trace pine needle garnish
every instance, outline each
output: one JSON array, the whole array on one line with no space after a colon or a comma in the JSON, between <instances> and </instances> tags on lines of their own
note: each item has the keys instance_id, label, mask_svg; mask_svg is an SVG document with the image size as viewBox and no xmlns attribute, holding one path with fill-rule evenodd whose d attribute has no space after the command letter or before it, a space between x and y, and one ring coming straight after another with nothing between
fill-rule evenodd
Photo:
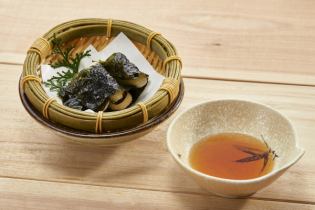
<instances>
[{"instance_id":1,"label":"pine needle garnish","mask_svg":"<svg viewBox=\"0 0 315 210\"><path fill-rule=\"evenodd\" d=\"M269 160L270 154L271 154L273 160L278 157L279 157L274 150L272 150L265 140L263 136L262 135L262 140L263 140L267 148L267 150L266 151L262 151L252 148L235 145L236 148L241 151L245 153L250 154L250 156L234 161L236 162L243 163L255 161L261 160L263 159L264 161L263 166L261 170L261 172L264 170Z\"/></svg>"},{"instance_id":2,"label":"pine needle garnish","mask_svg":"<svg viewBox=\"0 0 315 210\"><path fill-rule=\"evenodd\" d=\"M64 50L63 50L61 46L62 45L62 41L59 37L58 39L54 33L52 43L53 47L53 51L52 53L60 56L60 59L55 62L50 64L53 68L65 67L69 70L66 71L58 72L56 76L54 76L45 82L45 86L50 88L50 90L59 92L61 88L68 84L74 76L78 73L80 61L85 57L90 56L90 49L85 52L76 53L74 57L71 57L71 53L74 48L73 46L69 47Z\"/></svg>"}]
</instances>

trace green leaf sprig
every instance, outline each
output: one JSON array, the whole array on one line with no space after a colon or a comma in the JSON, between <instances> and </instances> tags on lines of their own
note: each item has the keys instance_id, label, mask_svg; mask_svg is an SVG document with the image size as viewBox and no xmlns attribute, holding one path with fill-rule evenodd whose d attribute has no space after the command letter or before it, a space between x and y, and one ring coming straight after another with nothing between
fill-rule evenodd
<instances>
[{"instance_id":1,"label":"green leaf sprig","mask_svg":"<svg viewBox=\"0 0 315 210\"><path fill-rule=\"evenodd\" d=\"M61 88L68 84L71 80L78 72L80 61L85 57L90 56L90 49L85 52L76 53L74 57L71 57L71 53L74 48L73 46L69 47L64 50L61 48L62 41L59 37L58 39L54 33L52 43L53 51L52 53L60 56L61 58L62 59L58 59L56 62L49 64L54 68L65 67L69 70L66 71L58 72L57 75L52 77L44 83L46 87L48 87L50 90L60 92Z\"/></svg>"}]
</instances>

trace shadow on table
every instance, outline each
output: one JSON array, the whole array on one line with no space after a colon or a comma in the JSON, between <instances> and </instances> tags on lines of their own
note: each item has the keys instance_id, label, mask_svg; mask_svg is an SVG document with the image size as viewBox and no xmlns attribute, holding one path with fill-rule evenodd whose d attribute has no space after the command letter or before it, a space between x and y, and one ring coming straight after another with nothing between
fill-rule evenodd
<instances>
[{"instance_id":1,"label":"shadow on table","mask_svg":"<svg viewBox=\"0 0 315 210\"><path fill-rule=\"evenodd\" d=\"M41 162L44 162L48 170L54 171L55 175L61 178L77 179L81 179L87 176L92 173L104 164L116 151L118 146L104 147L92 145L87 145L69 142L62 138L64 137L54 136L54 140L56 143L53 147L49 146L46 153L42 155L42 159Z\"/></svg>"},{"instance_id":2,"label":"shadow on table","mask_svg":"<svg viewBox=\"0 0 315 210\"><path fill-rule=\"evenodd\" d=\"M41 164L44 164L44 170L49 170L49 174L59 179L80 180L88 180L92 182L97 182L104 183L127 178L135 179L154 167L155 166L150 165L143 161L139 161L142 157L135 151L134 153L132 148L137 148L139 142L130 142L125 144L114 146L102 146L79 144L67 141L61 137L55 135L52 139L48 139L49 143L54 142L53 146L49 144L41 155ZM136 161L130 162L133 157L136 157Z\"/></svg>"},{"instance_id":3,"label":"shadow on table","mask_svg":"<svg viewBox=\"0 0 315 210\"><path fill-rule=\"evenodd\" d=\"M223 198L213 195L208 195L204 194L200 195L191 195L179 193L175 193L176 196L180 203L182 203L185 208L185 209L198 210L214 209L221 210L237 210L242 209L248 200L246 199L235 199Z\"/></svg>"},{"instance_id":4,"label":"shadow on table","mask_svg":"<svg viewBox=\"0 0 315 210\"><path fill-rule=\"evenodd\" d=\"M170 176L171 181L172 181L174 186L184 186L183 189L178 190L178 193L174 193L174 197L179 200L180 204L181 202L186 209L196 210L203 209L201 210L210 209L224 209L231 210L231 209L235 210L242 209L249 200L244 198L236 199L225 198L217 196L218 195L211 194L206 191L202 189L193 181L187 180L191 177L184 177L180 178L179 176L187 176L184 172L179 175L177 169L179 168L174 167L174 176ZM190 183L195 185L190 188L182 182L186 180Z\"/></svg>"}]
</instances>

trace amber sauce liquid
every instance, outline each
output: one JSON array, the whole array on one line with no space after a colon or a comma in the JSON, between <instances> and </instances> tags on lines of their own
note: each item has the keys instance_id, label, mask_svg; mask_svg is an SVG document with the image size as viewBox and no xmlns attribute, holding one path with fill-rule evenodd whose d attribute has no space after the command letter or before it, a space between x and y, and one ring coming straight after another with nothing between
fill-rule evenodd
<instances>
[{"instance_id":1,"label":"amber sauce liquid","mask_svg":"<svg viewBox=\"0 0 315 210\"><path fill-rule=\"evenodd\" d=\"M221 134L212 135L202 139L193 146L190 151L189 159L191 167L203 173L213 176L229 179L235 179L239 180L257 178L270 172L274 166L274 162L271 154L268 155L268 162L264 168L264 159L260 159L255 161L245 162L239 162L235 161L251 156L252 155L242 151L237 148L249 148L256 153L262 153L268 151L267 146L260 140L248 135L237 133L219 133Z\"/></svg>"}]
</instances>

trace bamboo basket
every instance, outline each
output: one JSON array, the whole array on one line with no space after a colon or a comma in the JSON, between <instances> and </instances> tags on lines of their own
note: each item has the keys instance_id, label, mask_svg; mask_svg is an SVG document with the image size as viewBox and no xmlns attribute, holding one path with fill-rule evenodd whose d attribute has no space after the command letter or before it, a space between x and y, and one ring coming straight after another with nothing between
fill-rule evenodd
<instances>
[{"instance_id":1,"label":"bamboo basket","mask_svg":"<svg viewBox=\"0 0 315 210\"><path fill-rule=\"evenodd\" d=\"M139 25L125 21L106 19L80 19L63 23L53 28L41 37L37 39L29 49L24 63L22 77L20 81L20 85L27 97L35 108L43 114L43 116L53 122L75 129L92 132L100 133L117 131L132 128L144 123L157 116L167 109L177 96L179 91L180 72L182 65L181 61L177 54L175 47L160 34ZM52 98L49 98L42 87L41 72L40 65L43 63L48 63L55 60L55 56L51 54L51 42L54 34L64 42L64 47L71 45L75 47L73 54L84 51L91 43L98 51L102 49L120 32L122 32L129 37L158 73L166 76L159 90L149 100L120 111L108 112L89 113L67 107L60 104Z\"/></svg>"}]
</instances>

